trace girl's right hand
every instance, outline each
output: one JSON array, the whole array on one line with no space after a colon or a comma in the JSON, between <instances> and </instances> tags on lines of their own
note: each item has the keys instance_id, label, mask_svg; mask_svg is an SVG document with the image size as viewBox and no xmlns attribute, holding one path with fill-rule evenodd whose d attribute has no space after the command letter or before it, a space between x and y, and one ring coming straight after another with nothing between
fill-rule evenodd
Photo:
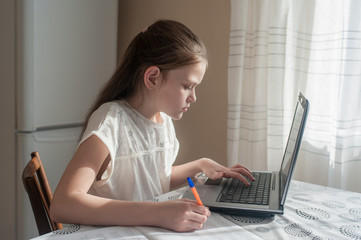
<instances>
[{"instance_id":1,"label":"girl's right hand","mask_svg":"<svg viewBox=\"0 0 361 240\"><path fill-rule=\"evenodd\" d=\"M202 228L204 223L206 222L211 213L208 208L204 206L198 205L196 201L191 200L187 199L178 199L164 202L160 202L157 208L157 214L153 215L153 216L157 217L158 225L160 227L172 230L179 232L185 232L197 230Z\"/></svg>"}]
</instances>

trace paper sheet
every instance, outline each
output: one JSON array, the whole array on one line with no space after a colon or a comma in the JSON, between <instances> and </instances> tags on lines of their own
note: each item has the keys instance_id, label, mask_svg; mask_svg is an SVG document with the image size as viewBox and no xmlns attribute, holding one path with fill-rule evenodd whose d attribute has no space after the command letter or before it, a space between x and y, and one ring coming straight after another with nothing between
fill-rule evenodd
<instances>
[{"instance_id":1,"label":"paper sheet","mask_svg":"<svg viewBox=\"0 0 361 240\"><path fill-rule=\"evenodd\" d=\"M57 231L35 238L37 240L43 240L47 239L54 240L105 240L119 239L140 240L170 240L168 239L177 240L253 240L253 239L257 240L262 239L257 236L247 231L240 226L230 221L216 213L212 213L212 214L204 225L203 229L192 232L182 233L176 232L169 230L155 227L133 226L135 227L117 226L109 227L79 226L79 231L70 234L66 234L66 231ZM165 194L151 200L151 201L160 202L181 198L187 187L184 187Z\"/></svg>"},{"instance_id":2,"label":"paper sheet","mask_svg":"<svg viewBox=\"0 0 361 240\"><path fill-rule=\"evenodd\" d=\"M115 239L148 240L193 240L257 240L261 238L247 231L216 213L213 213L205 224L203 229L192 232L182 233L172 231L165 229L153 227L144 227L140 226L134 227L117 226L111 227L95 227L91 228L86 231L82 231L70 234L59 234L53 233L38 237L37 240L44 240L46 239L55 240L110 240Z\"/></svg>"}]
</instances>

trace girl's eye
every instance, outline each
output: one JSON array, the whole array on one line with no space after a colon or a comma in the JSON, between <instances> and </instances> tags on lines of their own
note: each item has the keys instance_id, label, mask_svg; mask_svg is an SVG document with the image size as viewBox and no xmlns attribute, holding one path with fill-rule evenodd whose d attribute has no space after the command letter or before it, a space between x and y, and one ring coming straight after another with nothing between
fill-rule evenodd
<instances>
[{"instance_id":1,"label":"girl's eye","mask_svg":"<svg viewBox=\"0 0 361 240\"><path fill-rule=\"evenodd\" d=\"M184 89L189 90L193 89L192 88L191 86L184 86Z\"/></svg>"}]
</instances>

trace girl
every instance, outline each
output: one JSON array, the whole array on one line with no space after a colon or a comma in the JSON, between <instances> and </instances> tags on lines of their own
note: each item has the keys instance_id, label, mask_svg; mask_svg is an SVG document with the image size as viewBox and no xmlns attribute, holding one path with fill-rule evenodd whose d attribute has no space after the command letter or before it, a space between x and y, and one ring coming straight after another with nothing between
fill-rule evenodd
<instances>
[{"instance_id":1,"label":"girl","mask_svg":"<svg viewBox=\"0 0 361 240\"><path fill-rule=\"evenodd\" d=\"M251 173L248 169L240 165L229 168L222 166L210 159L204 158L178 166L173 166L179 147L175 134L172 119L180 120L182 116L196 100L195 89L201 82L207 67L207 54L203 42L185 25L174 21L164 20L155 23L138 34L130 44L120 65L99 96L86 119L82 136L76 152L64 173L54 194L50 210L51 218L57 222L93 225L141 225L156 226L177 231L192 231L200 228L210 215L208 208L199 205L194 201L183 199L164 202L144 202L186 182L187 176L193 177L202 172L213 180L223 177L235 177L249 184L242 174L253 180Z\"/></svg>"}]
</instances>

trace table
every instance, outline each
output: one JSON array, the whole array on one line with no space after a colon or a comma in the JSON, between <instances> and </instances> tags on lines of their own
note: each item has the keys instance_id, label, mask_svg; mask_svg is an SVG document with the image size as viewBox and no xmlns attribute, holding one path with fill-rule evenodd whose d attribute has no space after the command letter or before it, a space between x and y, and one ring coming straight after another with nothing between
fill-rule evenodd
<instances>
[{"instance_id":1,"label":"table","mask_svg":"<svg viewBox=\"0 0 361 240\"><path fill-rule=\"evenodd\" d=\"M71 225L67 226L63 229L35 238L37 240L42 240L49 239L53 240L72 239L146 239L202 239L209 240L218 239L223 240L248 239L264 239L268 240L291 239L311 239L315 240L328 239L357 239L361 240L361 194L293 180L290 187L286 201L284 214L268 218L235 216L213 213L211 217L204 226L204 229L189 233L178 233L163 229L154 227L103 227L76 225ZM161 196L152 201L162 201L169 200L181 197L186 188L185 187Z\"/></svg>"},{"instance_id":2,"label":"table","mask_svg":"<svg viewBox=\"0 0 361 240\"><path fill-rule=\"evenodd\" d=\"M332 239L336 240L341 239L357 239L361 240L361 194L302 182L296 181L292 181L287 197L284 214L282 215L277 215L273 218L255 218L231 216L224 216L241 226L246 230L264 239L274 240L279 239L311 239L315 240L328 239Z\"/></svg>"}]
</instances>

